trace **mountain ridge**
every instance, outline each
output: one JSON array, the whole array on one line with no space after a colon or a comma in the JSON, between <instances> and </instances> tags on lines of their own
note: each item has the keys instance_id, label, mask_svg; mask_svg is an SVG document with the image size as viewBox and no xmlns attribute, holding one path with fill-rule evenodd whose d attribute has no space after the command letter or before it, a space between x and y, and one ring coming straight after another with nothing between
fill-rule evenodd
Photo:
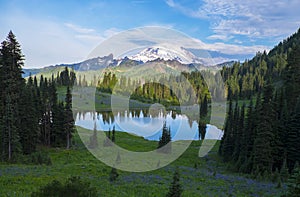
<instances>
[{"instance_id":1,"label":"mountain ridge","mask_svg":"<svg viewBox=\"0 0 300 197\"><path fill-rule=\"evenodd\" d=\"M133 55L129 55L118 59L114 59L113 54L111 54L101 57L96 57L85 60L81 62L76 63L64 64L66 63L48 66L41 68L27 69L23 69L23 77L28 77L31 73L31 75L35 75L41 73L55 71L61 68L68 67L77 71L87 71L91 70L93 71L103 69L107 67L116 67L123 66L128 67L135 66L149 62L157 62L164 61L173 64L177 62L188 67L194 66L195 67L204 67L208 68L210 67L216 69L223 67L225 65L233 65L234 60L223 62L219 64L213 65L209 65L205 60L198 57L188 50L182 47L177 47L176 50L168 49L163 46L156 46L152 47L148 47Z\"/></svg>"}]
</instances>

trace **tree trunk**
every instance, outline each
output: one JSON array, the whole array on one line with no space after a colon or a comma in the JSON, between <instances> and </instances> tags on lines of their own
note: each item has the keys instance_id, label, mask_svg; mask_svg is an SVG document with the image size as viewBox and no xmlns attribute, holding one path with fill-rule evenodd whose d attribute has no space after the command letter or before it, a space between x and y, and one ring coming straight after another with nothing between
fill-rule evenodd
<instances>
[{"instance_id":1,"label":"tree trunk","mask_svg":"<svg viewBox=\"0 0 300 197\"><path fill-rule=\"evenodd\" d=\"M12 154L11 145L11 129L9 124L8 127L8 159L10 162Z\"/></svg>"},{"instance_id":2,"label":"tree trunk","mask_svg":"<svg viewBox=\"0 0 300 197\"><path fill-rule=\"evenodd\" d=\"M65 148L69 149L70 147L70 134L71 133L67 132L67 147Z\"/></svg>"},{"instance_id":3,"label":"tree trunk","mask_svg":"<svg viewBox=\"0 0 300 197\"><path fill-rule=\"evenodd\" d=\"M5 159L5 139L4 141L5 137L4 138L5 135L4 128L2 128L2 140L1 138L2 142L2 161L6 160Z\"/></svg>"}]
</instances>

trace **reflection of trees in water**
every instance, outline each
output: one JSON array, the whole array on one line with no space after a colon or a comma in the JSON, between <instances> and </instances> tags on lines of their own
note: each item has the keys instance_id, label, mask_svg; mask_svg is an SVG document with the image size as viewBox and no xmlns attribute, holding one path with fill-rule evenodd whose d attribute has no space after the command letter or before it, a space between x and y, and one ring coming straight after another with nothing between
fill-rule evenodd
<instances>
[{"instance_id":1,"label":"reflection of trees in water","mask_svg":"<svg viewBox=\"0 0 300 197\"><path fill-rule=\"evenodd\" d=\"M176 111L171 111L171 115L172 119L174 119L175 121L176 117L176 113L177 115Z\"/></svg>"},{"instance_id":2,"label":"reflection of trees in water","mask_svg":"<svg viewBox=\"0 0 300 197\"><path fill-rule=\"evenodd\" d=\"M205 122L203 121L199 121L198 125L199 137L199 141L201 139L202 140L206 139L205 138L207 126Z\"/></svg>"},{"instance_id":3,"label":"reflection of trees in water","mask_svg":"<svg viewBox=\"0 0 300 197\"><path fill-rule=\"evenodd\" d=\"M93 133L90 137L90 141L88 147L88 148L93 149L97 148L98 146L98 140L97 135L96 122L94 122L94 128Z\"/></svg>"},{"instance_id":4,"label":"reflection of trees in water","mask_svg":"<svg viewBox=\"0 0 300 197\"><path fill-rule=\"evenodd\" d=\"M109 124L114 122L115 121L113 112L111 111L107 111L105 112L101 112L102 116L103 123L106 124L106 123Z\"/></svg>"},{"instance_id":5,"label":"reflection of trees in water","mask_svg":"<svg viewBox=\"0 0 300 197\"><path fill-rule=\"evenodd\" d=\"M115 116L125 117L130 118L140 118L147 117L156 118L161 118L165 120L166 122L167 116L169 116L174 120L180 116L181 115L183 115L179 112L174 110L169 111L163 110L152 110L152 111L148 109L132 109L129 111L119 111L116 113L111 112L113 111L92 112L88 112L78 111L75 113L78 120L83 120L87 117L87 113L89 113L90 117L94 120L98 120L102 119L103 124L113 125L115 122ZM192 128L195 121L198 125L198 129L199 141L201 138L201 140L205 139L206 134L207 130L207 125L208 121L210 118L211 114L209 113L204 117L200 117L196 110L199 110L199 107L192 106L190 107L186 107L187 114L184 114L186 117L190 128ZM108 134L107 132L109 141L111 141L111 133L109 130ZM110 145L109 144L109 143L104 142L104 144Z\"/></svg>"}]
</instances>

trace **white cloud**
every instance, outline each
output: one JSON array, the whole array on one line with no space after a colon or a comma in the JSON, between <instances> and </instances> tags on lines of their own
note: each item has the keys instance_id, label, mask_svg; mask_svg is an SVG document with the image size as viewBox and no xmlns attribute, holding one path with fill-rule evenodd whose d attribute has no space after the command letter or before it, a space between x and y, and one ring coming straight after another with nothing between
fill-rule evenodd
<instances>
[{"instance_id":1,"label":"white cloud","mask_svg":"<svg viewBox=\"0 0 300 197\"><path fill-rule=\"evenodd\" d=\"M232 55L246 55L253 54L253 56L256 52L261 51L261 52L265 50L268 51L269 48L266 46L260 45L246 46L230 44L220 43L222 42L219 42L211 44L206 44L204 45L205 49L215 51L221 52L225 54Z\"/></svg>"},{"instance_id":2,"label":"white cloud","mask_svg":"<svg viewBox=\"0 0 300 197\"><path fill-rule=\"evenodd\" d=\"M213 34L215 35L208 36L207 39L212 40L220 40L227 41L233 38L233 36L229 36L220 34Z\"/></svg>"},{"instance_id":3,"label":"white cloud","mask_svg":"<svg viewBox=\"0 0 300 197\"><path fill-rule=\"evenodd\" d=\"M80 26L70 23L65 23L65 26L69 28L70 28L78 33L86 34L90 33L94 33L95 31L94 29L86 28L84 28Z\"/></svg>"},{"instance_id":4,"label":"white cloud","mask_svg":"<svg viewBox=\"0 0 300 197\"><path fill-rule=\"evenodd\" d=\"M195 14L193 10L188 8L188 7L183 6L179 3L174 2L174 0L166 0L167 5L173 8L178 10L183 13L187 15L194 16Z\"/></svg>"},{"instance_id":5,"label":"white cloud","mask_svg":"<svg viewBox=\"0 0 300 197\"><path fill-rule=\"evenodd\" d=\"M281 36L287 36L296 31L299 27L300 17L299 13L300 1L296 0L283 1L281 0L246 0L242 1L238 0L203 0L203 4L196 9L191 7L181 5L180 3L173 0L167 0L166 2L169 6L178 10L191 17L206 19L211 22L211 27L215 34L227 35L240 35L252 38L265 38Z\"/></svg>"}]
</instances>

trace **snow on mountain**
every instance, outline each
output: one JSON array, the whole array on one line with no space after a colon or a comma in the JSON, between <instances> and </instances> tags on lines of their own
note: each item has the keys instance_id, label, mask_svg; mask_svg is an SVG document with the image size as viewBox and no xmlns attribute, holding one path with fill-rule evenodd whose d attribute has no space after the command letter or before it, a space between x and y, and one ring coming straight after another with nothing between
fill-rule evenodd
<instances>
[{"instance_id":1,"label":"snow on mountain","mask_svg":"<svg viewBox=\"0 0 300 197\"><path fill-rule=\"evenodd\" d=\"M137 54L135 55L130 56L127 58L137 61L141 61L145 63L145 62L152 61L157 59L170 60L176 60L181 63L183 64L198 63L203 63L203 61L199 58L198 58L190 52L182 47L170 46L164 45L166 46L157 46L149 47L143 50Z\"/></svg>"},{"instance_id":2,"label":"snow on mountain","mask_svg":"<svg viewBox=\"0 0 300 197\"><path fill-rule=\"evenodd\" d=\"M62 64L36 69L23 69L24 73L23 76L26 77L30 75L30 73L34 75L41 72L48 72L58 67L64 67L66 66L78 71L99 70L110 66L112 67L125 65L127 66L134 66L153 61L158 60L163 60L167 61L169 60L173 61L174 60L182 64L198 64L202 66L214 66L221 63L232 61L232 60L222 54L218 54L213 57L201 56L201 52L202 53L207 54L201 51L200 55L193 55L198 51L192 51L194 50L184 48L180 46L173 45L167 44L162 44L150 47L143 49L140 51L128 54L123 54L125 56L115 59L112 53L106 56L100 57L91 58L79 63L67 64Z\"/></svg>"}]
</instances>

